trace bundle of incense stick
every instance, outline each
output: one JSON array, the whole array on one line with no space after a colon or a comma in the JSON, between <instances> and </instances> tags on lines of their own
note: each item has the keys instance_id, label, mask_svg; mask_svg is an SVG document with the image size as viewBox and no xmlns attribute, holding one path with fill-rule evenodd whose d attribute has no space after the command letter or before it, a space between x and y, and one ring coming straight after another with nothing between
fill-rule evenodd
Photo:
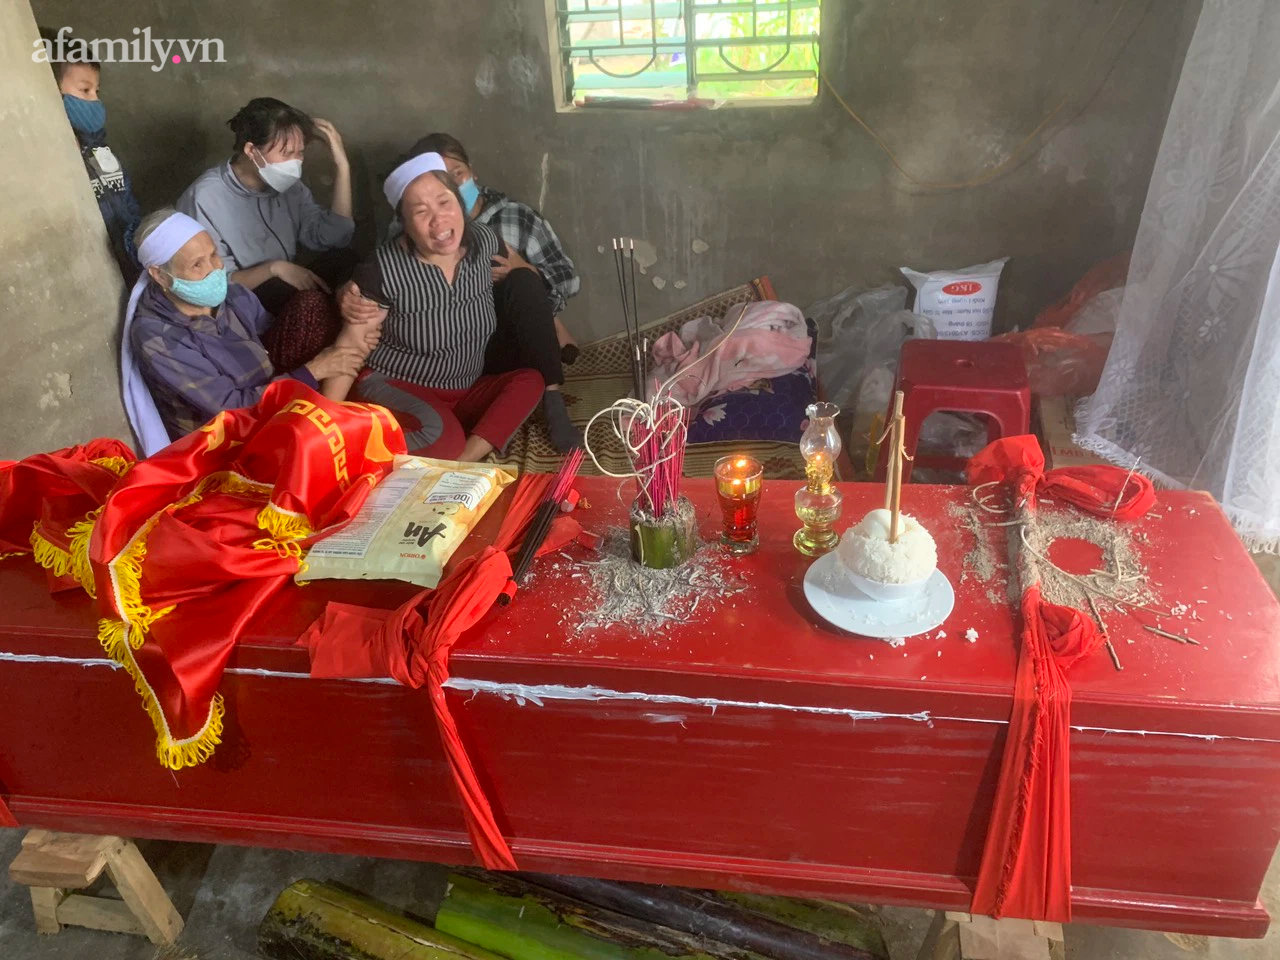
<instances>
[{"instance_id":1,"label":"bundle of incense stick","mask_svg":"<svg viewBox=\"0 0 1280 960\"><path fill-rule=\"evenodd\" d=\"M545 540L553 520L561 508L561 503L567 498L585 455L581 449L575 449L565 457L557 475L538 510L531 521L516 559L511 580L516 585L520 584L538 550ZM504 604L510 601L510 594L504 592L498 599Z\"/></svg>"},{"instance_id":2,"label":"bundle of incense stick","mask_svg":"<svg viewBox=\"0 0 1280 960\"><path fill-rule=\"evenodd\" d=\"M639 333L639 323L636 290L635 240L626 238L614 238L613 245L616 272L621 301L628 356L631 368L634 398L644 401L647 378L648 350L647 338L642 343Z\"/></svg>"},{"instance_id":3,"label":"bundle of incense stick","mask_svg":"<svg viewBox=\"0 0 1280 960\"><path fill-rule=\"evenodd\" d=\"M635 479L638 486L636 506L656 519L661 517L680 500L689 411L670 394L671 383L688 375L693 366L706 361L734 335L746 314L748 305L744 304L734 324L720 341L691 365L662 384L655 380L644 396L621 398L592 416L584 433L584 444L596 468L605 476ZM606 420L628 459L629 472L616 472L601 462L592 446L591 429L602 417ZM624 292L623 301L628 337L636 348L631 352L637 363L639 381L635 387L646 386L648 339L643 339L644 353L640 351L630 321L626 320L627 300ZM615 240L615 253L620 289L624 289L623 259L619 254L623 240Z\"/></svg>"},{"instance_id":4,"label":"bundle of incense stick","mask_svg":"<svg viewBox=\"0 0 1280 960\"><path fill-rule=\"evenodd\" d=\"M634 417L629 424L630 441L627 445L633 468L638 480L641 495L656 519L662 517L668 508L676 503L680 495L687 434L686 408L668 396L654 400L651 417Z\"/></svg>"},{"instance_id":5,"label":"bundle of incense stick","mask_svg":"<svg viewBox=\"0 0 1280 960\"><path fill-rule=\"evenodd\" d=\"M886 496L885 507L891 513L889 543L896 543L899 535L901 504L902 466L905 455L905 418L902 411L904 396L903 391L896 391L894 398L893 414L882 442L888 442L889 457L888 470L886 481Z\"/></svg>"}]
</instances>

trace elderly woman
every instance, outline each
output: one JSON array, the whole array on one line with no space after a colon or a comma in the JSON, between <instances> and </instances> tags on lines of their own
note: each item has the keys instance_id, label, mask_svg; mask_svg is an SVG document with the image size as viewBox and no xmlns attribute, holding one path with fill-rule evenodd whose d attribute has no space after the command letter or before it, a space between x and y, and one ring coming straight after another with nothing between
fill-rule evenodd
<instances>
[{"instance_id":1,"label":"elderly woman","mask_svg":"<svg viewBox=\"0 0 1280 960\"><path fill-rule=\"evenodd\" d=\"M372 260L357 269L358 295L343 298L344 317L354 325L370 319L350 310L362 297L375 305L373 323L380 324L381 340L372 351L357 387L360 398L391 408L403 426L410 451L438 458L475 461L504 446L537 405L544 389L543 379L536 370L520 369L484 374L485 350L496 326L490 261L508 251L491 229L465 217L463 201L439 154L424 154L403 163L387 178L383 191L403 226L403 234L381 244Z\"/></svg>"},{"instance_id":2,"label":"elderly woman","mask_svg":"<svg viewBox=\"0 0 1280 960\"><path fill-rule=\"evenodd\" d=\"M215 242L218 254L231 272L230 280L254 291L269 311L276 314L299 289L326 291L348 279L356 258L348 250L354 234L350 167L341 136L330 122L314 118L274 98L255 98L227 122L236 137L231 159L202 173L178 199L177 208L203 225ZM323 137L333 158L335 170L332 209L321 208L300 178L306 141ZM331 253L314 258L309 268L298 263L300 247Z\"/></svg>"},{"instance_id":3,"label":"elderly woman","mask_svg":"<svg viewBox=\"0 0 1280 960\"><path fill-rule=\"evenodd\" d=\"M552 227L537 211L491 188L479 186L464 146L448 133L434 133L416 142L408 155L439 154L456 187L469 217L493 230L508 248L491 262L497 328L487 347L484 373L495 374L526 367L538 370L546 384L542 407L550 439L555 447L564 453L581 444L581 434L570 421L561 390L564 379L563 366L577 358L577 346L557 315L581 288L577 271ZM344 312L372 318L372 307L362 307L347 289L341 295ZM395 237L400 231L400 224L393 221L388 235Z\"/></svg>"},{"instance_id":4,"label":"elderly woman","mask_svg":"<svg viewBox=\"0 0 1280 960\"><path fill-rule=\"evenodd\" d=\"M131 293L122 340L122 372L127 413L146 457L199 427L220 411L256 404L268 383L286 377L298 379L332 399L344 399L351 379L361 368L365 355L363 332L344 331L335 345L322 351L292 372L276 372L260 339L273 326L273 319L252 292L238 283L229 283L217 245L200 223L172 209L163 209L143 219L137 231L139 257L145 269Z\"/></svg>"}]
</instances>

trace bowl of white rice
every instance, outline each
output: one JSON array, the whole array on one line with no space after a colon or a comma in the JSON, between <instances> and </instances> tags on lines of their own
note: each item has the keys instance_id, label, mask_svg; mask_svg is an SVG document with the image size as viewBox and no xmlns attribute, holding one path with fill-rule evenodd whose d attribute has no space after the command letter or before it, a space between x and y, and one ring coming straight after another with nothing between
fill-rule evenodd
<instances>
[{"instance_id":1,"label":"bowl of white rice","mask_svg":"<svg viewBox=\"0 0 1280 960\"><path fill-rule=\"evenodd\" d=\"M886 509L875 509L844 533L838 548L839 567L854 586L874 600L895 601L910 599L921 594L937 566L936 544L927 530L909 514L899 514L898 540L890 542L891 512Z\"/></svg>"}]
</instances>

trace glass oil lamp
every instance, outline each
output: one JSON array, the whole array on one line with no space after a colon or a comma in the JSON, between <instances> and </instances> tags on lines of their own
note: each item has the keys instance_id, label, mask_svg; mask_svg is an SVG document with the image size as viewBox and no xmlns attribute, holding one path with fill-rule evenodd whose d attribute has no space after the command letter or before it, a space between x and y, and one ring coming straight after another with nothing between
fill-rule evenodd
<instances>
[{"instance_id":1,"label":"glass oil lamp","mask_svg":"<svg viewBox=\"0 0 1280 960\"><path fill-rule=\"evenodd\" d=\"M803 526L794 534L793 542L796 548L805 555L816 556L827 553L839 543L839 536L833 528L842 511L842 495L833 483L834 466L843 446L834 421L840 409L834 404L820 401L807 407L808 424L799 443L800 451L806 462L806 484L795 493L795 511Z\"/></svg>"},{"instance_id":2,"label":"glass oil lamp","mask_svg":"<svg viewBox=\"0 0 1280 960\"><path fill-rule=\"evenodd\" d=\"M758 546L757 518L762 489L763 464L754 458L741 454L722 458L715 464L714 473L718 498L723 517L722 544L732 553L741 555L753 552Z\"/></svg>"}]
</instances>

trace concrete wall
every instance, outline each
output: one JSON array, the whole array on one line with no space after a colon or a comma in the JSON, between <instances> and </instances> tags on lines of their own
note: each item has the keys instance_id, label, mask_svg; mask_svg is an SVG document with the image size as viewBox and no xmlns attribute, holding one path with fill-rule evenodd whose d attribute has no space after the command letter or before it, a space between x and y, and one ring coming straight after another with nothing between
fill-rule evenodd
<instances>
[{"instance_id":1,"label":"concrete wall","mask_svg":"<svg viewBox=\"0 0 1280 960\"><path fill-rule=\"evenodd\" d=\"M648 239L658 252L641 291L641 313L654 317L752 276L770 274L781 296L803 306L852 284L873 285L897 278L896 267L958 267L1010 254L997 322L1005 327L1026 322L1094 262L1130 245L1185 45L1185 24L1197 0L1123 4L1108 0L827 1L824 54L833 84L920 179L962 181L992 170L1064 99L1048 129L1066 125L1049 143L995 182L971 190L939 191L912 187L828 93L815 106L724 109L680 114L637 111L555 111L547 51L546 0L281 2L120 0L111 4L34 0L39 21L90 37L131 37L133 28L150 27L155 38L222 38L227 62L108 66L102 77L112 143L133 174L144 208L170 201L202 168L226 157L231 143L224 122L252 95L274 95L335 122L349 143L357 178L357 216L386 221L377 181L397 153L430 129L447 129L467 143L483 180L543 208L584 270L584 290L565 319L584 336L620 329L611 258L596 250L620 233ZM306 174L320 195L325 193L322 147Z\"/></svg>"},{"instance_id":2,"label":"concrete wall","mask_svg":"<svg viewBox=\"0 0 1280 960\"><path fill-rule=\"evenodd\" d=\"M0 225L0 324L3 328L4 371L0 381L0 459L15 458L101 436L129 437L119 397L114 341L123 284L49 67L30 60L36 26L30 9L22 2L0 2Z\"/></svg>"}]
</instances>

